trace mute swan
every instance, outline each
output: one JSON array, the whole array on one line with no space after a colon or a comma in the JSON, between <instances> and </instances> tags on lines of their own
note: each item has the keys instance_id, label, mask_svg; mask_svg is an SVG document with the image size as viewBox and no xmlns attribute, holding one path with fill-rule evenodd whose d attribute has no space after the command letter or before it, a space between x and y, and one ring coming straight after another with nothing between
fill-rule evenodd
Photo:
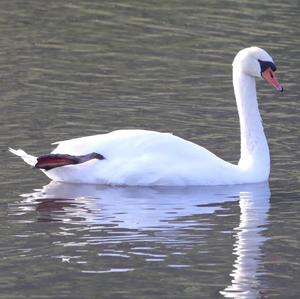
<instances>
[{"instance_id":1,"label":"mute swan","mask_svg":"<svg viewBox=\"0 0 300 299\"><path fill-rule=\"evenodd\" d=\"M240 122L241 140L241 155L238 165L231 164L223 160L201 146L185 140L171 134L142 130L118 130L110 133L79 138L58 142L55 150L50 154L38 158L27 154L22 150L9 150L14 154L21 157L24 161L35 168L39 168L51 179L55 181L77 183L148 186L155 185L183 186L188 185L224 185L263 182L268 180L270 169L270 163L269 150L260 116L256 95L255 77L263 77L279 91L284 91L274 75L276 67L270 55L264 50L257 47L250 47L239 51L233 62L233 83Z\"/></svg>"}]
</instances>

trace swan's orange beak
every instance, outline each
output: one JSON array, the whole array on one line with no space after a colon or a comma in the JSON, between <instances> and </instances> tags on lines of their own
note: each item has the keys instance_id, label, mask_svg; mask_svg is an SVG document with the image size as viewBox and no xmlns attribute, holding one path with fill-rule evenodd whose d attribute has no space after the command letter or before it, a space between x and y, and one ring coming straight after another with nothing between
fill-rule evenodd
<instances>
[{"instance_id":1,"label":"swan's orange beak","mask_svg":"<svg viewBox=\"0 0 300 299\"><path fill-rule=\"evenodd\" d=\"M275 74L276 73L272 71L271 67L269 67L261 74L263 78L267 81L278 90L278 91L283 92L283 88L281 84L280 84L276 78Z\"/></svg>"}]
</instances>

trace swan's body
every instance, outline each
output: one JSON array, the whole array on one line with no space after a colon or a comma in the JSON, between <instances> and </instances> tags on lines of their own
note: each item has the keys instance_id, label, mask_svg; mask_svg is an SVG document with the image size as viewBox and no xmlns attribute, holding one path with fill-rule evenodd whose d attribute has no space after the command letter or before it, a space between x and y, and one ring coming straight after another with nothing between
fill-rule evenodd
<instances>
[{"instance_id":1,"label":"swan's body","mask_svg":"<svg viewBox=\"0 0 300 299\"><path fill-rule=\"evenodd\" d=\"M71 182L88 182L104 184L139 185L212 185L224 183L229 184L239 183L238 168L222 160L207 150L195 144L168 133L162 133L150 131L138 130L121 130L106 134L80 138L60 143L53 153L70 153L73 155L80 155L89 151L96 152L101 148L101 153L106 159L102 161L92 160L86 163L75 166L69 166L56 168L47 172L51 179L56 180L67 180L71 178ZM88 174L86 177L82 177L82 171ZM229 172L233 174L230 178L225 174ZM219 174L217 181L215 176L216 172Z\"/></svg>"},{"instance_id":2,"label":"swan's body","mask_svg":"<svg viewBox=\"0 0 300 299\"><path fill-rule=\"evenodd\" d=\"M182 185L223 185L262 182L268 180L270 169L270 162L269 151L261 120L256 97L255 76L259 76L269 64L275 67L271 57L262 49L251 47L238 52L233 64L233 82L239 115L241 131L241 157L238 165L234 165L223 160L204 148L191 142L185 140L168 133L163 133L141 130L119 130L107 134L97 135L58 142L58 147L51 153L56 155L50 155L47 160L63 156L79 156L86 155L84 161L74 165L67 165L47 170L43 170L50 179L57 181L79 183L122 185ZM16 151L12 150L16 155L21 156L29 165L38 166L38 158L28 155L21 150ZM98 153L104 156L103 160L91 158L87 161L88 153ZM273 82L270 82L279 90L283 89L272 75ZM262 62L267 64L262 67Z\"/></svg>"}]
</instances>

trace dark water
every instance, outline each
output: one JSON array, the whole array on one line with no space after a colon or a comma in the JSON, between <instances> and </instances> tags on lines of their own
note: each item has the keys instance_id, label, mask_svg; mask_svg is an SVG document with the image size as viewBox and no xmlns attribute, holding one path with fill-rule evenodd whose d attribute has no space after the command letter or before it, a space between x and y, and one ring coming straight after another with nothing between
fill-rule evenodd
<instances>
[{"instance_id":1,"label":"dark water","mask_svg":"<svg viewBox=\"0 0 300 299\"><path fill-rule=\"evenodd\" d=\"M300 265L299 136L299 82L300 62L299 1L166 1L5 1L0 1L0 65L1 87L0 147L2 155L0 174L0 229L0 298L235 298L299 298ZM228 161L235 162L239 159L239 128L231 80L231 62L237 50L250 45L260 46L270 51L278 66L278 75L287 92L279 95L263 82L258 83L261 110L272 156L272 171L269 184L204 188L110 188L106 187L50 184L42 174L29 168L6 152L8 146L23 148L36 155L50 152L50 142L124 128L141 128L162 131L168 131L202 145Z\"/></svg>"}]
</instances>

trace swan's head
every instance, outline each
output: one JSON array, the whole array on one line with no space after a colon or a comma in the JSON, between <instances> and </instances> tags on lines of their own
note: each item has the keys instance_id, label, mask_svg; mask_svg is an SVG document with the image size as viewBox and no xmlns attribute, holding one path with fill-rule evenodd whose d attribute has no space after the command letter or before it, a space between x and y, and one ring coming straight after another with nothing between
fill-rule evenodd
<instances>
[{"instance_id":1,"label":"swan's head","mask_svg":"<svg viewBox=\"0 0 300 299\"><path fill-rule=\"evenodd\" d=\"M276 78L275 74L276 68L275 64L271 56L264 50L260 48L256 47L250 47L242 50L238 52L238 53L234 59L233 64L233 69L238 69L248 75L254 77L262 77L266 80L279 91L283 92L283 88Z\"/></svg>"}]
</instances>

